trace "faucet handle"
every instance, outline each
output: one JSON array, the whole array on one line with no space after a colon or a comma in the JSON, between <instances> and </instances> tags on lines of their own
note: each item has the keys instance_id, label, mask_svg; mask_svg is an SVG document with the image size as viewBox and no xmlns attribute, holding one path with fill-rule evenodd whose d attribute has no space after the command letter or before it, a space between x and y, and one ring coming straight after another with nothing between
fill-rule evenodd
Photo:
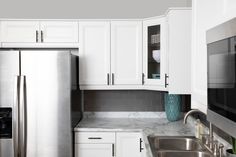
<instances>
[{"instance_id":1,"label":"faucet handle","mask_svg":"<svg viewBox=\"0 0 236 157\"><path fill-rule=\"evenodd\" d=\"M218 141L213 141L213 153L214 157L219 157L220 154L218 145Z\"/></svg>"},{"instance_id":2,"label":"faucet handle","mask_svg":"<svg viewBox=\"0 0 236 157\"><path fill-rule=\"evenodd\" d=\"M221 142L219 145L219 156L222 157L224 156L223 150L224 152L224 146Z\"/></svg>"},{"instance_id":3,"label":"faucet handle","mask_svg":"<svg viewBox=\"0 0 236 157\"><path fill-rule=\"evenodd\" d=\"M202 138L200 138L202 142L204 145L208 145L209 144L210 138L209 134L201 134L200 137Z\"/></svg>"}]
</instances>

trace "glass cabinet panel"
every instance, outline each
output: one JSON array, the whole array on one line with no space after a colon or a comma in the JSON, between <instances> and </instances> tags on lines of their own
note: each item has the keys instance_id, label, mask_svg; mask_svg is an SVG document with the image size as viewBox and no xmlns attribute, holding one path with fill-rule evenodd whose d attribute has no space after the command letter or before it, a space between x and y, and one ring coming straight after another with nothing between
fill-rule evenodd
<instances>
[{"instance_id":1,"label":"glass cabinet panel","mask_svg":"<svg viewBox=\"0 0 236 157\"><path fill-rule=\"evenodd\" d=\"M152 26L148 26L147 31L148 31L147 34L148 35L147 40L148 38L147 52L148 54L147 61L148 79L161 79L161 56L160 39L161 33L160 35L161 26L159 25L154 25Z\"/></svg>"}]
</instances>

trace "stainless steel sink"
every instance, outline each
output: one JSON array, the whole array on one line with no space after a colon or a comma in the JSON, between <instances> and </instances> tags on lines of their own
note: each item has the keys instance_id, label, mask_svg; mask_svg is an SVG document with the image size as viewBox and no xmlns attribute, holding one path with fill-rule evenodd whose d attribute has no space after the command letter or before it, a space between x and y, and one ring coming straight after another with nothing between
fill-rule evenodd
<instances>
[{"instance_id":1,"label":"stainless steel sink","mask_svg":"<svg viewBox=\"0 0 236 157\"><path fill-rule=\"evenodd\" d=\"M212 155L210 153L198 151L177 151L179 152L171 151L161 151L157 153L158 157L212 157Z\"/></svg>"},{"instance_id":2,"label":"stainless steel sink","mask_svg":"<svg viewBox=\"0 0 236 157\"><path fill-rule=\"evenodd\" d=\"M150 136L148 137L150 145L156 150L203 150L203 148L199 140L198 140L193 137L168 137L170 136L164 137Z\"/></svg>"},{"instance_id":3,"label":"stainless steel sink","mask_svg":"<svg viewBox=\"0 0 236 157\"><path fill-rule=\"evenodd\" d=\"M193 137L187 137L179 136L181 137L175 136L149 136L148 138L152 152L155 157L212 157L212 155L204 146L199 140Z\"/></svg>"}]
</instances>

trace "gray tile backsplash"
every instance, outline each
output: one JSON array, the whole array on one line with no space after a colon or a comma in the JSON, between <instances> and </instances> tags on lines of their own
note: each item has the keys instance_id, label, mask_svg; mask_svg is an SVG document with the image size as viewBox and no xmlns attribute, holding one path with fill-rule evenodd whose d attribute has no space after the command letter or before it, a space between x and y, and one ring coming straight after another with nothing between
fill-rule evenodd
<instances>
[{"instance_id":1,"label":"gray tile backsplash","mask_svg":"<svg viewBox=\"0 0 236 157\"><path fill-rule=\"evenodd\" d=\"M125 112L139 112L137 111L146 112L164 111L164 92L150 91L146 91L142 90L138 91L137 90L113 91L102 91L98 90L100 91L84 91L84 111L91 112ZM186 96L183 96L183 111L187 110L190 106L190 98L186 98Z\"/></svg>"}]
</instances>

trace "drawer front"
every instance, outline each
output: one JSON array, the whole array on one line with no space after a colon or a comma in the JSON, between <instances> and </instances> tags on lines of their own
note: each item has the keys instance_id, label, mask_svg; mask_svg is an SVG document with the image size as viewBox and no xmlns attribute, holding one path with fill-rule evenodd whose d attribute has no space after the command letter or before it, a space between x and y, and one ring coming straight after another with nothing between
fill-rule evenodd
<instances>
[{"instance_id":1,"label":"drawer front","mask_svg":"<svg viewBox=\"0 0 236 157\"><path fill-rule=\"evenodd\" d=\"M75 144L75 157L113 157L114 155L114 148L112 144Z\"/></svg>"},{"instance_id":2,"label":"drawer front","mask_svg":"<svg viewBox=\"0 0 236 157\"><path fill-rule=\"evenodd\" d=\"M115 133L113 132L76 132L75 135L75 143L115 143Z\"/></svg>"}]
</instances>

